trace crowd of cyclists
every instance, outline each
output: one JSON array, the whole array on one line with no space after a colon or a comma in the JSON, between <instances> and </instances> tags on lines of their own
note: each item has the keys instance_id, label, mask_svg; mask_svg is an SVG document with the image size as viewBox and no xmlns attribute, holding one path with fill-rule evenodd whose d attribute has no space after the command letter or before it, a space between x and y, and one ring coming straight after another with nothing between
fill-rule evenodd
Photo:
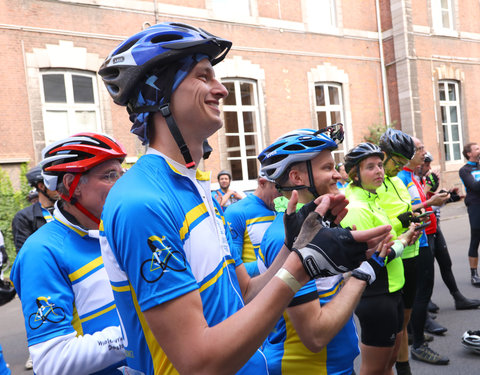
<instances>
[{"instance_id":1,"label":"crowd of cyclists","mask_svg":"<svg viewBox=\"0 0 480 375\"><path fill-rule=\"evenodd\" d=\"M433 208L459 199L458 190L436 191L439 184L424 168L426 151L420 140L393 128L386 130L378 144L360 143L346 153L344 163L335 164L332 153L344 139L341 123L319 130L303 128L287 132L263 150L258 157L261 168L257 189L245 198L229 188L232 174L224 170L217 175L221 189L211 192L210 174L196 168L211 150L205 141L223 126L219 104L229 93L215 77L213 66L224 59L232 43L188 24L164 23L153 26L123 41L107 58L98 71L115 103L126 107L132 124L132 130L149 149L126 173L121 165L127 153L117 141L104 134L80 133L49 145L42 152L41 164L30 172L31 184L38 189L39 202L16 215L18 253L10 275L22 304L29 349L35 374L329 374L355 374L354 359L360 355L360 375L391 374L395 366L398 374L410 374L409 357L433 364L448 364L449 359L430 348L424 333L433 286L433 262L436 257L457 309L478 308L480 301L464 297L456 286L446 245ZM466 347L480 352L480 332L468 330L461 340ZM409 354L409 321L414 338ZM360 323L359 339L353 313Z\"/></svg>"}]
</instances>

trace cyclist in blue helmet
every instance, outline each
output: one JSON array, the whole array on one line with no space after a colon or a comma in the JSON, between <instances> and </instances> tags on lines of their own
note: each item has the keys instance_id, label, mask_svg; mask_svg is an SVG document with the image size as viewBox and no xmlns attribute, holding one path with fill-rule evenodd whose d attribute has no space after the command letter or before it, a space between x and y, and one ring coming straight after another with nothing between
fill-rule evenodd
<instances>
[{"instance_id":1,"label":"cyclist in blue helmet","mask_svg":"<svg viewBox=\"0 0 480 375\"><path fill-rule=\"evenodd\" d=\"M354 370L354 359L359 355L357 334L352 313L367 284L364 279L357 279L365 276L364 269L369 267L366 261L360 269L354 272L354 277L345 282L343 275L334 275L309 282L299 290L265 342L264 349L268 359L269 373L273 375L298 373L313 374L319 373L332 374L351 374ZM262 270L272 266L285 241L284 223L286 203L298 196L297 210L303 209L318 196L328 194L334 199L344 200L344 196L338 194L337 182L340 178L331 153L337 148L337 144L330 136L342 139L340 126L319 131L311 129L302 129L287 133L264 150L258 157L262 164L262 173L273 179L283 196L281 200L276 200L277 216L265 233L260 250L263 255L265 264L258 262ZM375 281L375 273L369 273L370 279L368 283ZM337 238L344 229L336 228L339 232ZM331 217L331 222L324 225L335 224Z\"/></svg>"},{"instance_id":2,"label":"cyclist in blue helmet","mask_svg":"<svg viewBox=\"0 0 480 375\"><path fill-rule=\"evenodd\" d=\"M267 366L263 353L258 349L293 296L295 290L310 279L299 257L285 249L273 269L254 279L249 278L239 255L229 249L230 235L218 202L212 202L209 174L196 169L203 154L203 142L223 126L219 102L227 96L227 90L216 78L212 67L224 57L232 43L195 27L176 23L164 23L140 32L123 43L110 54L99 72L116 104L126 105L134 122L134 131L149 143L149 149L109 193L102 216L102 254L113 289L116 303L123 325L129 367L148 375L156 373L222 373L265 374ZM364 232L364 239L373 236ZM282 272L273 277L282 266ZM380 228L375 235L384 233Z\"/></svg>"}]
</instances>

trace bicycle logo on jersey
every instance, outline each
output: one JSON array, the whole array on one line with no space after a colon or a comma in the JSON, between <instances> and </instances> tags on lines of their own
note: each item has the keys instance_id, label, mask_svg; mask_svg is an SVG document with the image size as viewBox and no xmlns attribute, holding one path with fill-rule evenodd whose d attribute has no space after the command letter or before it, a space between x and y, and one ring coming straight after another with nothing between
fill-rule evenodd
<instances>
[{"instance_id":1,"label":"bicycle logo on jersey","mask_svg":"<svg viewBox=\"0 0 480 375\"><path fill-rule=\"evenodd\" d=\"M176 250L171 250L171 247L164 244L165 236L160 237L156 236L151 236L147 241L149 247L152 252L152 257L142 262L141 269L141 275L144 280L150 283L153 283L157 281L168 271L181 272L186 270L186 261L184 255L180 252Z\"/></svg>"},{"instance_id":2,"label":"bicycle logo on jersey","mask_svg":"<svg viewBox=\"0 0 480 375\"><path fill-rule=\"evenodd\" d=\"M59 323L64 320L66 316L63 308L55 306L55 304L49 302L50 297L41 297L36 298L36 303L38 307L38 310L30 315L28 321L29 325L32 330L38 329L45 321L52 323Z\"/></svg>"}]
</instances>

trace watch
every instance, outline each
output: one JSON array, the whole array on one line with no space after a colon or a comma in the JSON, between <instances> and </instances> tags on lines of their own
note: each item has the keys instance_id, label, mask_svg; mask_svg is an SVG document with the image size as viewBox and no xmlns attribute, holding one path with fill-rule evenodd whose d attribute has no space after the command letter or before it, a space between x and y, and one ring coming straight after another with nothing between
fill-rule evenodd
<instances>
[{"instance_id":1,"label":"watch","mask_svg":"<svg viewBox=\"0 0 480 375\"><path fill-rule=\"evenodd\" d=\"M351 272L351 276L357 279L362 280L367 282L367 285L370 285L371 276L368 274L357 269L355 269Z\"/></svg>"}]
</instances>

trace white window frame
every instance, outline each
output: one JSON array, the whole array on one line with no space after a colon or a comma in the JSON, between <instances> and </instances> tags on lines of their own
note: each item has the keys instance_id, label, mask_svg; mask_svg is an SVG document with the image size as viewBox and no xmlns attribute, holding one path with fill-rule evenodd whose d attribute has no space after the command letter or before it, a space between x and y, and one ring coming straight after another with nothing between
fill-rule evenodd
<instances>
[{"instance_id":1,"label":"white window frame","mask_svg":"<svg viewBox=\"0 0 480 375\"><path fill-rule=\"evenodd\" d=\"M235 92L235 105L227 105L223 104L222 108L223 112L236 112L237 116L238 133L228 133L225 128L225 137L230 136L235 136L239 137L239 149L226 147L226 159L230 166L230 161L235 160L240 160L242 168L242 179L235 181L243 182L252 181L248 176L248 167L247 160L252 159L256 160L260 148L262 144L262 128L259 107L258 86L258 82L255 80L244 78L230 78L226 77L222 79L222 83L233 83ZM242 83L253 84L253 105L242 105L241 98L240 84ZM256 128L254 132L245 132L243 118L243 112L253 112ZM255 145L256 149L254 155L248 156L246 152L245 135L251 135L255 136ZM240 157L231 157L227 155L232 151L240 151ZM259 168L258 163L256 168Z\"/></svg>"},{"instance_id":2,"label":"white window frame","mask_svg":"<svg viewBox=\"0 0 480 375\"><path fill-rule=\"evenodd\" d=\"M318 129L325 127L318 123L318 112L326 112L326 118L327 122L326 126L334 125L332 124L330 112L340 112L340 121L337 121L344 125L344 131L345 129L345 112L343 96L343 87L342 83L334 82L315 82L314 87L314 94L313 92L314 101L315 121ZM315 89L319 86L324 86L325 98L325 105L321 106L316 104L316 98ZM339 104L330 104L330 98L328 94L328 87L337 87L339 94ZM348 150L345 143L346 140L344 140L343 150L337 150L332 152L334 156L338 155L342 162L343 161L346 150Z\"/></svg>"},{"instance_id":3,"label":"white window frame","mask_svg":"<svg viewBox=\"0 0 480 375\"><path fill-rule=\"evenodd\" d=\"M44 121L44 132L46 145L61 138L55 139L47 139L47 134L52 132L47 131L48 124L46 124L47 112L52 111L52 112L57 111L66 112L68 120L66 126L68 127L67 132L70 136L73 132L71 125L76 123L75 112L78 111L86 111L95 112L96 127L95 131L102 132L102 123L100 113L100 109L97 78L95 74L90 72L64 69L49 69L40 71L40 92L42 107L42 113ZM46 102L43 83L43 76L57 74L62 74L64 77L66 97L66 103L57 102L57 103ZM92 79L92 84L94 103L75 103L72 82L72 76L74 75L83 76Z\"/></svg>"},{"instance_id":4,"label":"white window frame","mask_svg":"<svg viewBox=\"0 0 480 375\"><path fill-rule=\"evenodd\" d=\"M325 32L329 33L336 32L338 28L338 20L336 8L336 0L303 0L303 11L305 23L309 31L318 32ZM328 22L324 23L322 22L318 22L318 14L327 14Z\"/></svg>"},{"instance_id":5,"label":"white window frame","mask_svg":"<svg viewBox=\"0 0 480 375\"><path fill-rule=\"evenodd\" d=\"M440 86L444 84L445 96L445 100L441 100L439 95L440 115L440 119L442 123L442 133L444 134L446 126L448 138L448 142L445 142L444 138L442 139L445 155L445 159L446 163L457 163L462 161L463 157L461 151L461 147L463 142L462 125L460 94L460 82L453 80L440 80L438 83L439 87L438 88L440 93ZM451 121L449 107L457 107L457 116L458 136L458 141L452 141L452 123ZM448 93L448 85L453 84L455 88L455 100L450 100ZM458 159L454 159L453 145L458 143L460 150L460 154ZM442 110L445 106L446 122L444 122L441 114ZM447 161L447 154L444 147L448 147L451 159Z\"/></svg>"},{"instance_id":6,"label":"white window frame","mask_svg":"<svg viewBox=\"0 0 480 375\"><path fill-rule=\"evenodd\" d=\"M454 4L454 0L447 0L447 7L445 8L442 7L442 0L431 0L432 12L432 23L434 31L437 34L452 36L457 36L458 33L455 30ZM443 23L443 15L446 11L448 14L449 27L446 27Z\"/></svg>"}]
</instances>

